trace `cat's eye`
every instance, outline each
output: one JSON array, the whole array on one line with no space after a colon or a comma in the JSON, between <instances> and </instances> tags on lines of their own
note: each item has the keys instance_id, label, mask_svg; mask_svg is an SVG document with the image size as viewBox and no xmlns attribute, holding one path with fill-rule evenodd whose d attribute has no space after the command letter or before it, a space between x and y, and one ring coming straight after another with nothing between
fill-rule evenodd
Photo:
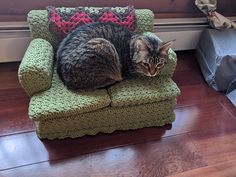
<instances>
[{"instance_id":1,"label":"cat's eye","mask_svg":"<svg viewBox=\"0 0 236 177\"><path fill-rule=\"evenodd\" d=\"M149 67L149 63L144 62L142 63L145 67Z\"/></svg>"},{"instance_id":2,"label":"cat's eye","mask_svg":"<svg viewBox=\"0 0 236 177\"><path fill-rule=\"evenodd\" d=\"M156 65L157 68L161 68L163 65L164 64L160 63Z\"/></svg>"},{"instance_id":3,"label":"cat's eye","mask_svg":"<svg viewBox=\"0 0 236 177\"><path fill-rule=\"evenodd\" d=\"M165 60L164 58L160 58L159 60L162 64L163 62L164 64Z\"/></svg>"}]
</instances>

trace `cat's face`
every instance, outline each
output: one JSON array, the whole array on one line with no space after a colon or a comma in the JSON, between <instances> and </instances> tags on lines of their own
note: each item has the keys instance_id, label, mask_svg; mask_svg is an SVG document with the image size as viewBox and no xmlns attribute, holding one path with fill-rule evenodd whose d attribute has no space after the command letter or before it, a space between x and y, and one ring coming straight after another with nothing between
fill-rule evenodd
<instances>
[{"instance_id":1,"label":"cat's face","mask_svg":"<svg viewBox=\"0 0 236 177\"><path fill-rule=\"evenodd\" d=\"M139 35L141 36L134 36L132 39L130 44L131 48L131 55L133 56L132 60L135 71L136 72L142 75L153 77L157 75L162 69L168 61L168 51L171 46L173 43L173 41L165 42L161 42L159 41L155 38L147 36Z\"/></svg>"}]
</instances>

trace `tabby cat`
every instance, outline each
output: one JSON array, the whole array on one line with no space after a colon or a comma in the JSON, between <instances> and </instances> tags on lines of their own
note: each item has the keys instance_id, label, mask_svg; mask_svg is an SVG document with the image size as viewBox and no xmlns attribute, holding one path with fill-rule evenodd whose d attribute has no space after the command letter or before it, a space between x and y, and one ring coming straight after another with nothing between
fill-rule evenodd
<instances>
[{"instance_id":1,"label":"tabby cat","mask_svg":"<svg viewBox=\"0 0 236 177\"><path fill-rule=\"evenodd\" d=\"M57 60L56 65L59 76L67 87L74 90L81 89L95 89L105 87L129 77L133 75L143 75L152 77L157 75L168 61L168 51L171 46L173 41L165 42L161 42L153 37L137 34L115 24L107 23L94 23L77 28L61 41L57 53Z\"/></svg>"}]
</instances>

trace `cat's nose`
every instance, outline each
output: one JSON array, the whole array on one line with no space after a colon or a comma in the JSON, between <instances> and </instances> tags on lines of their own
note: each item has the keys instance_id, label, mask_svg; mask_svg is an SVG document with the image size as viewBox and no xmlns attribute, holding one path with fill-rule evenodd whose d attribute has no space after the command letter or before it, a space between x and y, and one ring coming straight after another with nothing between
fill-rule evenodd
<instances>
[{"instance_id":1,"label":"cat's nose","mask_svg":"<svg viewBox=\"0 0 236 177\"><path fill-rule=\"evenodd\" d=\"M154 69L150 69L150 71L149 72L151 76L155 76L156 72L156 70Z\"/></svg>"}]
</instances>

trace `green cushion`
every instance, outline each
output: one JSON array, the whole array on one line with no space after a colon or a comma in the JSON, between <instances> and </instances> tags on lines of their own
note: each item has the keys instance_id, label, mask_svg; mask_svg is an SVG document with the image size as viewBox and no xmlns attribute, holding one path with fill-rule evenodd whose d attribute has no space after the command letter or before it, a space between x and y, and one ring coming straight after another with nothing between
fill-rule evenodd
<instances>
[{"instance_id":1,"label":"green cushion","mask_svg":"<svg viewBox=\"0 0 236 177\"><path fill-rule=\"evenodd\" d=\"M170 123L174 121L175 117L173 110L176 104L176 99L148 104L144 104L136 106L122 107L108 107L104 108L94 111L86 113L76 115L72 116L63 117L59 115L54 117L54 118L36 121L36 127L37 135L41 138L48 138L50 139L72 137L70 138L80 137L86 135L94 135L100 132L106 133L110 133L116 130L121 130L136 129L145 127L162 126L166 124Z\"/></svg>"},{"instance_id":2,"label":"green cushion","mask_svg":"<svg viewBox=\"0 0 236 177\"><path fill-rule=\"evenodd\" d=\"M167 63L164 67L159 74L159 75L163 75L171 77L173 76L176 66L177 62L177 57L175 52L171 49L169 49L168 54L168 59Z\"/></svg>"},{"instance_id":3,"label":"green cushion","mask_svg":"<svg viewBox=\"0 0 236 177\"><path fill-rule=\"evenodd\" d=\"M34 120L48 119L50 118L59 116L59 117L76 115L81 113L93 111L101 108L106 107L110 104L110 98L107 92L108 91L104 89L100 89L93 91L84 91L76 92L68 90L63 84L55 71L53 76L51 88L43 92L36 94L31 98L29 108L29 117Z\"/></svg>"},{"instance_id":4,"label":"green cushion","mask_svg":"<svg viewBox=\"0 0 236 177\"><path fill-rule=\"evenodd\" d=\"M136 18L137 22L137 29L139 30L136 30L140 33L149 32L147 31L152 32L153 32L154 15L152 11L148 9L138 9L135 11L136 15L137 19Z\"/></svg>"},{"instance_id":5,"label":"green cushion","mask_svg":"<svg viewBox=\"0 0 236 177\"><path fill-rule=\"evenodd\" d=\"M55 36L52 35L49 30L48 19L48 14L47 10L32 10L28 13L28 17L27 20L30 28L31 34L33 38L40 38L44 39L48 41L55 47L57 46L58 42ZM153 30L153 25L154 15L152 11L148 9L137 9L135 13L136 13L137 19L137 26L138 32L142 33L148 31L152 32ZM65 10L65 12L70 12L71 9L74 9L72 8L64 8L63 6L63 10Z\"/></svg>"},{"instance_id":6,"label":"green cushion","mask_svg":"<svg viewBox=\"0 0 236 177\"><path fill-rule=\"evenodd\" d=\"M52 73L53 69L53 57L54 55L53 48L49 42L43 39L35 39L33 40L32 40L25 54L19 67L18 74L19 80L22 86L25 90L29 96L31 96L36 93L39 92L46 90L51 86Z\"/></svg>"},{"instance_id":7,"label":"green cushion","mask_svg":"<svg viewBox=\"0 0 236 177\"><path fill-rule=\"evenodd\" d=\"M123 81L117 84L116 84L109 88L109 94L111 98L111 106L124 106L139 105L148 103L159 102L159 101L175 99L180 93L180 91L177 86L172 79L167 77L161 76L153 78L141 77L143 78L135 78Z\"/></svg>"}]
</instances>

